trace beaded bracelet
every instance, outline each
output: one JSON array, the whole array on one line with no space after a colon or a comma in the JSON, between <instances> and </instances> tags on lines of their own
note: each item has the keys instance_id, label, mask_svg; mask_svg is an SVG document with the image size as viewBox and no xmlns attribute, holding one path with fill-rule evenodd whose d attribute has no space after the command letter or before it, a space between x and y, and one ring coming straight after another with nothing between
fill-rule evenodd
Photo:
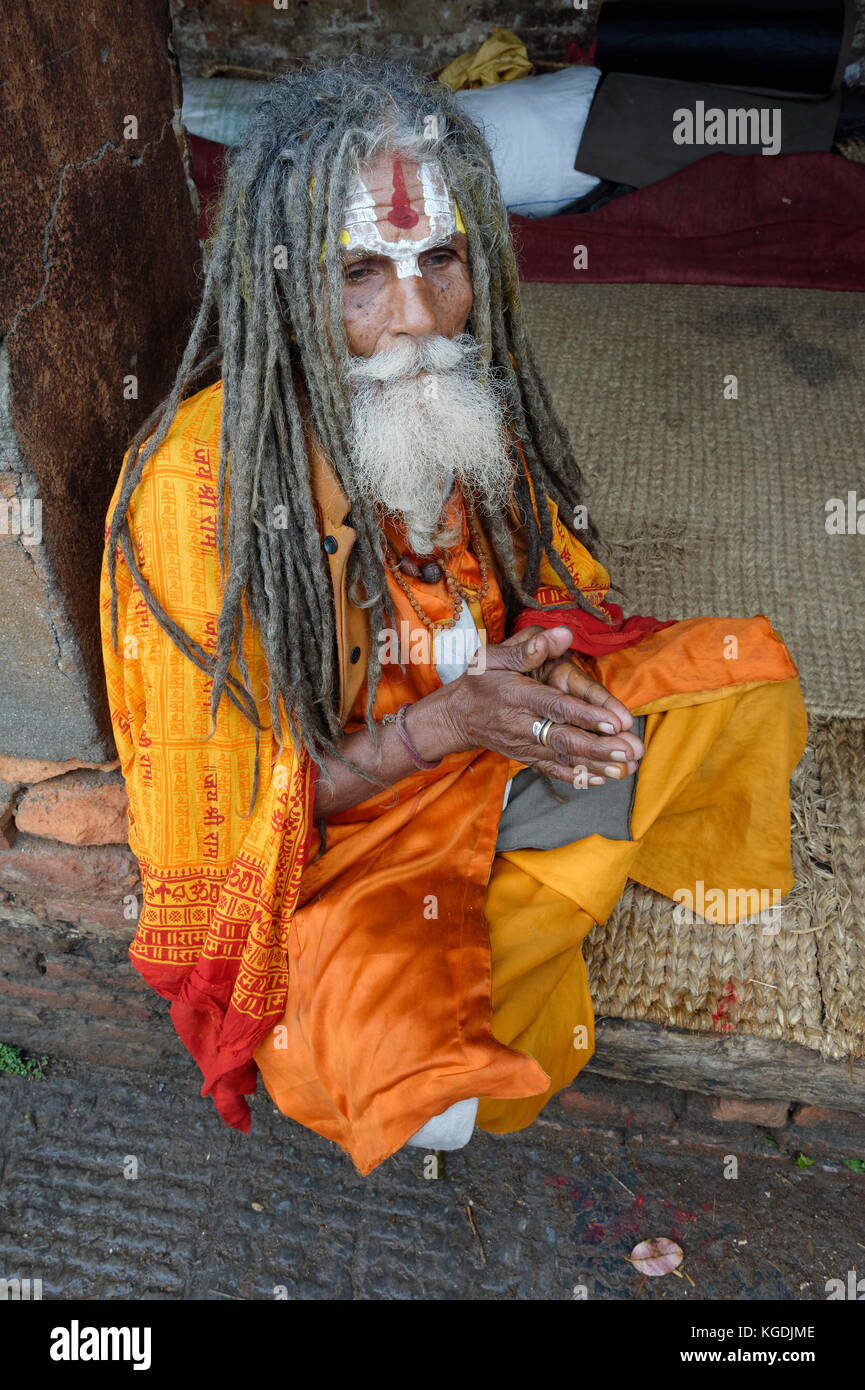
<instances>
[{"instance_id":1,"label":"beaded bracelet","mask_svg":"<svg viewBox=\"0 0 865 1390\"><path fill-rule=\"evenodd\" d=\"M421 770L433 770L439 766L442 759L432 762L426 760L421 757L409 737L405 725L405 711L410 707L410 703L406 702L395 713L384 716L381 722L385 724L394 723L398 733L416 767Z\"/></svg>"}]
</instances>

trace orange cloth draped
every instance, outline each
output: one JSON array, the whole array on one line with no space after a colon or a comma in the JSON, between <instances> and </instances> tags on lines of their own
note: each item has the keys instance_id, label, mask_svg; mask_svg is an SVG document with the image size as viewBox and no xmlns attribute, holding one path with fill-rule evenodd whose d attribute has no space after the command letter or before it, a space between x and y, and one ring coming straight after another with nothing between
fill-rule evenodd
<instances>
[{"instance_id":1,"label":"orange cloth draped","mask_svg":"<svg viewBox=\"0 0 865 1390\"><path fill-rule=\"evenodd\" d=\"M580 946L593 922L605 920L630 876L668 895L693 888L790 890L788 779L804 747L805 720L795 667L767 619L694 619L657 630L630 647L580 659L621 701L648 717L629 842L592 836L559 850L494 853L505 782L520 765L488 751L453 754L327 821L326 848L310 822L312 779L306 759L287 748L274 768L263 651L249 623L243 649L262 724L261 788L252 820L241 820L249 804L255 733L242 714L223 700L209 741L209 683L154 623L123 564L117 656L111 648L107 576L103 568L103 647L114 728L130 799L130 844L141 862L144 901L130 957L145 977L170 999L177 1031L202 1065L205 1086L228 1123L249 1129L244 1093L253 1090L256 1063L278 1108L341 1146L367 1174L431 1117L459 1099L481 1096L478 1124L499 1131L522 1127L587 1061L593 1048L593 1017ZM212 651L220 600L214 517L221 392L211 387L186 402L133 498L132 525L138 564L159 599L185 629ZM388 576L406 668L385 657L375 711L377 718L439 687L428 634L399 585ZM549 501L556 547L573 578L594 603L604 602L610 578L558 518ZM487 593L470 606L489 643L505 636L503 599L492 574ZM462 583L477 595L481 576L463 516L463 540L452 556ZM451 611L445 588L407 581L430 619ZM560 588L561 579L544 559L537 592ZM357 697L348 729L360 727L366 688ZM449 505L463 513L458 489Z\"/></svg>"},{"instance_id":2,"label":"orange cloth draped","mask_svg":"<svg viewBox=\"0 0 865 1390\"><path fill-rule=\"evenodd\" d=\"M311 765L288 744L277 760L266 689L266 662L246 608L243 652L262 725L258 799L253 816L247 820L255 762L255 731L245 715L224 697L210 738L210 680L180 651L151 615L118 546L117 650L112 646L107 551L103 555L100 602L103 659L113 730L129 799L129 844L140 864L143 899L129 957L148 983L172 1002L171 1021L204 1073L202 1095L211 1095L225 1122L248 1132L251 1114L244 1096L256 1090L253 1048L283 1012L288 977L285 956L290 924L310 841L314 780ZM159 603L207 652L215 651L221 585L217 547L217 482L222 392L219 382L183 402L167 439L146 466L128 509L136 563ZM122 472L107 511L105 537L121 487Z\"/></svg>"}]
</instances>

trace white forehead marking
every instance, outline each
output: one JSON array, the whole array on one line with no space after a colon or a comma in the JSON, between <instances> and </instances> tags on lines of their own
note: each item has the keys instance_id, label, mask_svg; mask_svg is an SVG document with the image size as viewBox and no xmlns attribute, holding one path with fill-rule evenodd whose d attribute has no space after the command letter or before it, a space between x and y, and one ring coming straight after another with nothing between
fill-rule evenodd
<instances>
[{"instance_id":1,"label":"white forehead marking","mask_svg":"<svg viewBox=\"0 0 865 1390\"><path fill-rule=\"evenodd\" d=\"M347 200L344 217L344 228L349 233L348 250L366 250L387 256L395 262L397 277L422 276L417 256L452 237L457 230L455 205L438 162L428 162L420 165L419 176L422 187L424 212L429 221L429 234L419 241L406 238L389 241L381 236L376 215L374 199L359 176L355 180Z\"/></svg>"}]
</instances>

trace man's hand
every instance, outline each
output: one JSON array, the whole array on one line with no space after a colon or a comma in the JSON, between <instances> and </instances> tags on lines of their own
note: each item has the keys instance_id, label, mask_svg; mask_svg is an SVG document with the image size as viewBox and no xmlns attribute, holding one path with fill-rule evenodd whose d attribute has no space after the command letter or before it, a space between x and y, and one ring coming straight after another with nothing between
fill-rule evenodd
<instances>
[{"instance_id":1,"label":"man's hand","mask_svg":"<svg viewBox=\"0 0 865 1390\"><path fill-rule=\"evenodd\" d=\"M540 772L574 785L582 768L593 785L632 774L645 751L642 741L629 731L634 718L621 702L564 656L572 639L569 628L532 628L484 649L484 670L469 668L461 677L421 703L436 702L451 751L484 747L533 767ZM553 719L546 749L531 732L534 720ZM546 679L532 678L539 673Z\"/></svg>"}]
</instances>

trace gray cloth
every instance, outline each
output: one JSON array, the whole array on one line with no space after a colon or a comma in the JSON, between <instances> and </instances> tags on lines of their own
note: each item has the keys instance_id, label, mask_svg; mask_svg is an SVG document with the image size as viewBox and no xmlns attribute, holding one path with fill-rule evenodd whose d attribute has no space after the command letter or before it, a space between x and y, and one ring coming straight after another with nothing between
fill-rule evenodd
<instances>
[{"instance_id":1,"label":"gray cloth","mask_svg":"<svg viewBox=\"0 0 865 1390\"><path fill-rule=\"evenodd\" d=\"M698 101L706 113L714 107L725 112L752 109L780 110L780 114L780 153L830 151L839 119L841 98L840 89L825 99L790 99L732 87L610 72L599 85L576 156L575 167L584 173L640 188L667 177L699 159L718 153L759 155L763 143L677 144L674 140L675 112L683 108L696 113Z\"/></svg>"},{"instance_id":2,"label":"gray cloth","mask_svg":"<svg viewBox=\"0 0 865 1390\"><path fill-rule=\"evenodd\" d=\"M612 779L599 786L576 788L559 781L551 781L550 787L534 769L526 768L513 778L509 799L500 820L495 852L523 849L556 849L594 834L615 840L632 840L630 824L638 772L623 779ZM637 716L631 731L642 740L645 726L645 716Z\"/></svg>"}]
</instances>

